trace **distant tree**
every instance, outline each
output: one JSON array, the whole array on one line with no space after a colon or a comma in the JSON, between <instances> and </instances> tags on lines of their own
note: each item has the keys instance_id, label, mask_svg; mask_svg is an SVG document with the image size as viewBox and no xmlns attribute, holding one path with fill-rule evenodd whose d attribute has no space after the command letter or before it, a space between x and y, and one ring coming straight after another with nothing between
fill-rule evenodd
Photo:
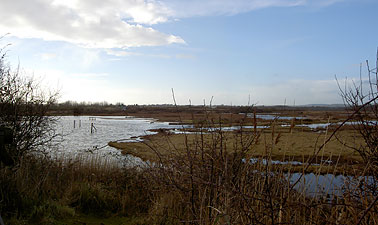
<instances>
[{"instance_id":1,"label":"distant tree","mask_svg":"<svg viewBox=\"0 0 378 225\"><path fill-rule=\"evenodd\" d=\"M48 116L48 110L56 101L58 96L58 92L45 92L32 76L21 75L19 68L14 71L6 60L6 55L3 47L0 51L0 127L5 127L10 129L13 134L13 144L8 146L2 150L2 155L8 155L0 160L3 164L10 165L17 165L26 154L43 150L55 135L54 129L54 125L56 118Z\"/></svg>"}]
</instances>

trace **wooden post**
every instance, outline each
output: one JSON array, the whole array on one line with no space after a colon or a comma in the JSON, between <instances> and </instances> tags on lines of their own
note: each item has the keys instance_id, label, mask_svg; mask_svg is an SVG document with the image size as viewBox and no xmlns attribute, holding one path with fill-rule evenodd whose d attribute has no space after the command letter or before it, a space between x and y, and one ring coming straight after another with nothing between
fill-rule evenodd
<instances>
[{"instance_id":1,"label":"wooden post","mask_svg":"<svg viewBox=\"0 0 378 225\"><path fill-rule=\"evenodd\" d=\"M93 132L97 131L97 130L93 123L91 123L91 134L93 134Z\"/></svg>"}]
</instances>

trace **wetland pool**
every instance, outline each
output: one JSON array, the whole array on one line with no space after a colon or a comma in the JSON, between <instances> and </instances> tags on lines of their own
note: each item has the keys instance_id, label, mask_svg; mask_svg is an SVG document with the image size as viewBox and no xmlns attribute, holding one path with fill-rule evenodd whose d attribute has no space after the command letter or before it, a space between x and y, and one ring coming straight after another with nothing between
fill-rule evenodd
<instances>
[{"instance_id":1,"label":"wetland pool","mask_svg":"<svg viewBox=\"0 0 378 225\"><path fill-rule=\"evenodd\" d=\"M171 125L166 122L158 122L154 119L150 119L119 116L103 116L99 117L87 116L61 116L55 126L56 133L59 135L54 141L57 145L52 153L55 156L74 157L79 155L90 156L96 155L97 156L117 159L134 158L133 160L140 161L136 158L131 156L123 156L120 151L112 147L108 146L108 142L113 141L121 141L128 142L142 141L141 136L156 134L156 132L149 131L155 129L178 129L183 127L179 125Z\"/></svg>"},{"instance_id":2,"label":"wetland pool","mask_svg":"<svg viewBox=\"0 0 378 225\"><path fill-rule=\"evenodd\" d=\"M167 129L176 133L182 133L183 128L193 128L190 126L172 125L167 122L159 122L154 119L139 118L120 116L103 116L99 117L85 116L61 116L56 125L56 132L60 135L55 140L58 145L51 153L56 156L72 157L77 156L94 156L109 160L110 158L113 163L125 165L125 163L133 165L143 164L142 159L128 155L122 155L120 151L112 147L108 146L108 142L113 141L134 142L143 140L140 136L156 134L157 132L150 130ZM305 189L307 193L314 195L325 192L338 195L342 193L342 189L345 183L352 179L350 177L340 175L336 176L331 174L322 175L304 174L296 185L295 189ZM301 173L294 173L286 176L292 183L301 177ZM288 164L301 165L301 162L288 162L272 161L272 164ZM225 127L221 130L230 131L240 129L240 127ZM220 130L217 128L207 128L206 132ZM96 129L91 133L92 124ZM252 129L252 126L248 126L247 129ZM330 125L328 124L323 124L319 126ZM268 128L263 126L257 128ZM365 179L370 180L367 176Z\"/></svg>"}]
</instances>

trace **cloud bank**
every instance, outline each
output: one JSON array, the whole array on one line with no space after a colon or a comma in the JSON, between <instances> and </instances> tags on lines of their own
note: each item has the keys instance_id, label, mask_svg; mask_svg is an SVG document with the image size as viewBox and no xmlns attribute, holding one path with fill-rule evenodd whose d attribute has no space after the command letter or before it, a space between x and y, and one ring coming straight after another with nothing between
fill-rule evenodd
<instances>
[{"instance_id":1,"label":"cloud bank","mask_svg":"<svg viewBox=\"0 0 378 225\"><path fill-rule=\"evenodd\" d=\"M152 24L163 23L178 19L198 16L231 15L269 7L287 7L312 5L324 6L345 0L184 0L67 0L0 0L0 34L8 33L19 38L36 38L47 40L62 41L89 48L102 48L107 49L167 45L175 43L184 44L185 42L181 37L164 33L152 28Z\"/></svg>"}]
</instances>

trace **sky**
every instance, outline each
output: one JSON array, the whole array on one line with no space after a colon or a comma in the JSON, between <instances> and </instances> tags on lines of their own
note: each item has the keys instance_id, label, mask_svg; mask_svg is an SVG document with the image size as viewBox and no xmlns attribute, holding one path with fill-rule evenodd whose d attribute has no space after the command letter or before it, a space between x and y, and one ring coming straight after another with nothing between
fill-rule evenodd
<instances>
[{"instance_id":1,"label":"sky","mask_svg":"<svg viewBox=\"0 0 378 225\"><path fill-rule=\"evenodd\" d=\"M44 88L60 91L60 103L68 100L77 101L134 104L173 104L172 88L177 104L209 104L213 97L212 104L239 105L255 104L260 105L279 105L328 104L343 103L335 77L343 84L359 78L360 64L368 60L374 65L378 44L378 0L373 0L0 0L0 35L6 35L0 41L0 46L7 46L7 59L13 68L20 66L22 74L34 76ZM366 76L366 67L362 71Z\"/></svg>"}]
</instances>

